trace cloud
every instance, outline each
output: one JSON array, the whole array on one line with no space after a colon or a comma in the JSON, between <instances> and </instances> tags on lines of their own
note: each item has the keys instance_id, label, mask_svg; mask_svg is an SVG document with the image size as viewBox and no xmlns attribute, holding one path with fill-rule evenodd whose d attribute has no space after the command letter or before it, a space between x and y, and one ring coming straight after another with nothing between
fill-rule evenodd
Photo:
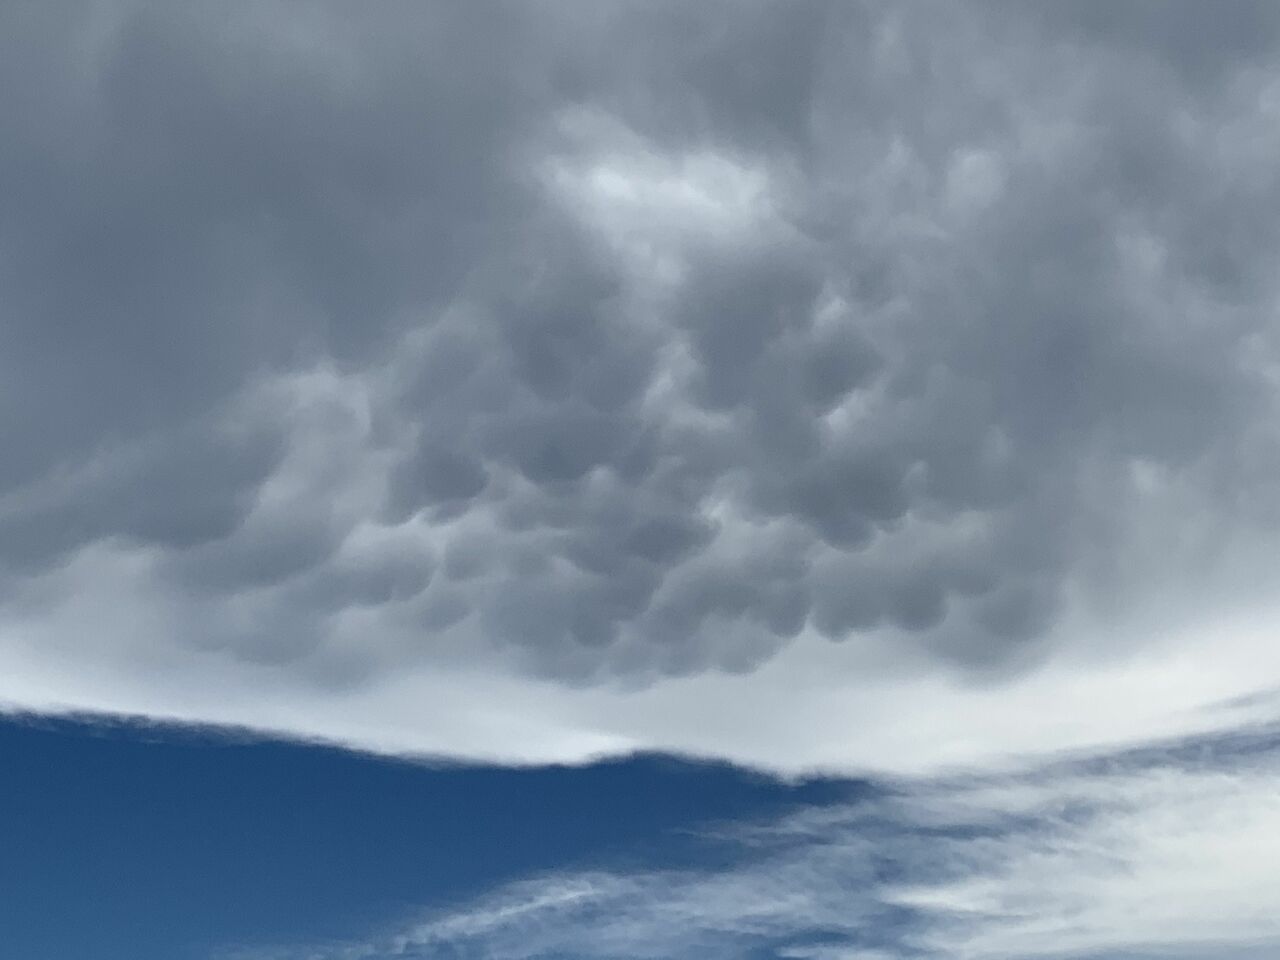
<instances>
[{"instance_id":1,"label":"cloud","mask_svg":"<svg viewBox=\"0 0 1280 960\"><path fill-rule=\"evenodd\" d=\"M255 726L377 749L535 761L645 746L717 754L778 769L926 765L1214 727L1201 711L1277 683L1257 625L1268 617L1280 515L1275 249L1276 13L1268 6L1027 6L1014 13L834 5L461 7L234 4L218 13L121 0L64 15L9 15L0 110L13 147L0 162L0 279L5 289L0 377L0 699L24 708L102 710ZM1228 633L1198 682L1187 664ZM1077 715L1096 696L1114 712L1094 721ZM949 728L908 743L894 730ZM1015 723L1036 702L1044 718Z\"/></svg>"},{"instance_id":2,"label":"cloud","mask_svg":"<svg viewBox=\"0 0 1280 960\"><path fill-rule=\"evenodd\" d=\"M435 913L376 943L320 948L305 954L313 960L380 960L391 957L591 958L780 957L848 960L1149 957L1260 958L1280 945L1280 925L1273 909L1280 892L1274 866L1280 817L1280 784L1274 730L1050 766L1005 776L902 783L863 791L865 799L806 810L772 823L727 825L704 839L734 851L720 868L659 873L596 871L546 875L511 884L473 902ZM295 957L266 950L263 957Z\"/></svg>"}]
</instances>

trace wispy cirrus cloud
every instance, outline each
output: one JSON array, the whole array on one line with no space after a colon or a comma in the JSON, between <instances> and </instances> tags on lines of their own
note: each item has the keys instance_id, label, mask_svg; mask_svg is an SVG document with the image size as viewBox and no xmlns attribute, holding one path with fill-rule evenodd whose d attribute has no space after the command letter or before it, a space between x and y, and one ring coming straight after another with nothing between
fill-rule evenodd
<instances>
[{"instance_id":1,"label":"wispy cirrus cloud","mask_svg":"<svg viewBox=\"0 0 1280 960\"><path fill-rule=\"evenodd\" d=\"M431 916L373 943L261 955L315 960L380 960L397 957L515 960L653 958L803 958L841 960L1176 957L1242 960L1280 949L1280 755L1275 730L1054 765L1012 775L890 784L866 800L806 810L774 823L724 825L707 839L733 852L726 865L711 870L664 872L594 870L533 877Z\"/></svg>"}]
</instances>

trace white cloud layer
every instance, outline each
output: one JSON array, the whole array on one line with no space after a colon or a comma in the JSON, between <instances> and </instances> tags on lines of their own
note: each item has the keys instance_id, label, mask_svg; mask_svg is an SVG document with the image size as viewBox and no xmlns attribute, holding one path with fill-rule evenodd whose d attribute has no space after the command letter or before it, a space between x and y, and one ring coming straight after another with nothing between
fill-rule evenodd
<instances>
[{"instance_id":1,"label":"white cloud layer","mask_svg":"<svg viewBox=\"0 0 1280 960\"><path fill-rule=\"evenodd\" d=\"M109 553L96 559L60 620L14 626L30 637L0 680L0 698L15 707L49 712L90 711L139 715L182 722L228 724L386 753L472 758L519 764L584 761L606 754L654 750L725 759L782 774L886 772L913 775L950 768L1009 763L1047 753L1090 749L1226 729L1275 717L1278 707L1275 691L1260 689L1260 681L1280 671L1280 658L1267 623L1192 628L1180 637L1154 639L1126 658L1098 655L1050 662L1029 673L978 685L941 670L887 670L867 651L802 637L762 667L743 674L705 673L637 688L615 684L572 687L508 672L498 661L426 665L372 681L339 686L283 668L227 662L214 651L130 648L128 630L164 608L144 596L138 609L122 603L136 588L113 581L133 571ZM117 631L107 657L72 656L63 640L87 632ZM1202 655L1207 641L1214 647L1211 662Z\"/></svg>"},{"instance_id":2,"label":"white cloud layer","mask_svg":"<svg viewBox=\"0 0 1280 960\"><path fill-rule=\"evenodd\" d=\"M807 810L778 822L732 827L718 838L737 849L729 867L659 874L602 871L548 875L515 883L477 901L428 917L376 942L315 949L310 960L380 960L391 957L490 958L494 960L781 957L848 960L1177 957L1224 960L1267 957L1280 948L1280 872L1280 769L1273 735L1183 745L1180 750L1147 752L994 777L906 784L872 799Z\"/></svg>"}]
</instances>

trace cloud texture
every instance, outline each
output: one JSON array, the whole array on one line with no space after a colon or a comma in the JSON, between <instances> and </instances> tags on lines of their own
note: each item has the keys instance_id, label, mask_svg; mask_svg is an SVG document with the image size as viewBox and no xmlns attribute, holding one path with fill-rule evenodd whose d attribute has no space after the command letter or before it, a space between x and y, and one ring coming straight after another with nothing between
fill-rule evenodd
<instances>
[{"instance_id":1,"label":"cloud texture","mask_svg":"<svg viewBox=\"0 0 1280 960\"><path fill-rule=\"evenodd\" d=\"M979 6L848 4L235 4L209 9L117 0L1 13L0 120L8 132L0 182L0 698L18 707L120 711L255 726L391 749L543 761L643 746L721 753L771 766L886 763L905 697L964 741L935 761L1034 747L1006 729L1043 677L1054 677L1044 743L1058 747L1204 724L1186 713L1280 683L1262 648L1280 538L1277 300L1280 15L1269 3ZM757 749L693 715L708 701L768 718L781 732ZM1114 718L1084 721L1075 712L1096 691L1137 675L1152 698L1142 718L1113 690ZM992 685L990 719L966 720L972 684ZM1210 648L1222 657L1200 683L1173 684ZM858 726L875 750L826 742Z\"/></svg>"},{"instance_id":2,"label":"cloud texture","mask_svg":"<svg viewBox=\"0 0 1280 960\"><path fill-rule=\"evenodd\" d=\"M1230 738L1036 769L1013 776L904 784L876 789L868 799L809 809L775 822L733 826L705 837L721 866L664 873L600 869L534 877L424 918L372 943L247 953L244 960L386 960L393 957L512 960L682 960L686 957L767 960L1002 960L1008 958L1248 960L1273 955L1280 943L1280 881L1274 869L1280 825L1280 780L1273 729L1268 735Z\"/></svg>"}]
</instances>

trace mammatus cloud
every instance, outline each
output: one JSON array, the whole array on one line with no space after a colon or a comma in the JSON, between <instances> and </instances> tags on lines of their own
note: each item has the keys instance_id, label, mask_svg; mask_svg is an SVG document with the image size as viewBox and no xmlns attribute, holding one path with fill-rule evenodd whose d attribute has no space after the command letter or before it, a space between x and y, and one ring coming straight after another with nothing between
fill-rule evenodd
<instances>
[{"instance_id":1,"label":"mammatus cloud","mask_svg":"<svg viewBox=\"0 0 1280 960\"><path fill-rule=\"evenodd\" d=\"M1280 531L1276 230L1280 15L1267 3L902 8L878 4L439 5L233 4L217 12L121 0L65 11L3 13L0 200L0 699L21 708L106 710L261 727L381 749L538 761L645 747L716 753L775 768L923 766L1218 726L1239 720L1242 699L1280 681L1265 635Z\"/></svg>"},{"instance_id":2,"label":"mammatus cloud","mask_svg":"<svg viewBox=\"0 0 1280 960\"><path fill-rule=\"evenodd\" d=\"M868 800L807 810L779 822L733 827L708 839L735 851L729 866L703 871L656 873L593 871L536 877L420 921L375 943L245 956L318 960L382 960L389 957L490 958L501 960L721 957L800 958L839 960L1174 957L1235 959L1271 956L1280 944L1280 881L1274 868L1280 841L1280 771L1273 733L1116 756L995 778L917 782L884 789Z\"/></svg>"}]
</instances>

